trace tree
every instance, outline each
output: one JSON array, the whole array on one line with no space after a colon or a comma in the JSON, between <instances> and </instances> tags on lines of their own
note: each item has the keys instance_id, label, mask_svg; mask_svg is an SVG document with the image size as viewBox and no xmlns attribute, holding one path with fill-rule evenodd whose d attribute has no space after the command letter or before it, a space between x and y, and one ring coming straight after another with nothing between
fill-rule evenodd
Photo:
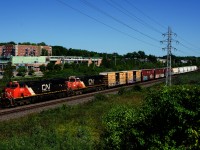
<instances>
[{"instance_id":1,"label":"tree","mask_svg":"<svg viewBox=\"0 0 200 150\"><path fill-rule=\"evenodd\" d=\"M11 79L13 76L13 70L12 63L10 62L8 62L6 67L4 68L4 72L2 80L5 84L6 83L10 81L11 81Z\"/></svg>"},{"instance_id":2,"label":"tree","mask_svg":"<svg viewBox=\"0 0 200 150\"><path fill-rule=\"evenodd\" d=\"M52 46L52 55L55 56L66 56L67 54L67 49L65 47L59 46ZM73 56L72 54L71 56Z\"/></svg>"},{"instance_id":3,"label":"tree","mask_svg":"<svg viewBox=\"0 0 200 150\"><path fill-rule=\"evenodd\" d=\"M57 64L54 66L54 70L55 70L59 71L62 70L62 64Z\"/></svg>"},{"instance_id":4,"label":"tree","mask_svg":"<svg viewBox=\"0 0 200 150\"><path fill-rule=\"evenodd\" d=\"M46 70L46 66L43 64L39 66L41 72L45 72Z\"/></svg>"},{"instance_id":5,"label":"tree","mask_svg":"<svg viewBox=\"0 0 200 150\"><path fill-rule=\"evenodd\" d=\"M69 63L65 63L64 66L65 69L72 68L72 67Z\"/></svg>"},{"instance_id":6,"label":"tree","mask_svg":"<svg viewBox=\"0 0 200 150\"><path fill-rule=\"evenodd\" d=\"M17 44L21 45L31 45L31 43L29 42L24 42L20 43Z\"/></svg>"},{"instance_id":7,"label":"tree","mask_svg":"<svg viewBox=\"0 0 200 150\"><path fill-rule=\"evenodd\" d=\"M142 59L144 59L146 56L144 51L138 51L139 57Z\"/></svg>"},{"instance_id":8,"label":"tree","mask_svg":"<svg viewBox=\"0 0 200 150\"><path fill-rule=\"evenodd\" d=\"M156 63L157 61L157 57L153 56L154 55L150 55L146 57L148 58L148 60L153 63Z\"/></svg>"},{"instance_id":9,"label":"tree","mask_svg":"<svg viewBox=\"0 0 200 150\"><path fill-rule=\"evenodd\" d=\"M111 59L105 58L102 59L102 64L100 64L106 68L111 68L112 67L111 63Z\"/></svg>"},{"instance_id":10,"label":"tree","mask_svg":"<svg viewBox=\"0 0 200 150\"><path fill-rule=\"evenodd\" d=\"M17 75L24 77L27 71L26 67L24 66L20 66L17 70L18 74L17 72Z\"/></svg>"},{"instance_id":11,"label":"tree","mask_svg":"<svg viewBox=\"0 0 200 150\"><path fill-rule=\"evenodd\" d=\"M135 52L133 52L133 57L134 59L138 59L140 57L139 53Z\"/></svg>"},{"instance_id":12,"label":"tree","mask_svg":"<svg viewBox=\"0 0 200 150\"><path fill-rule=\"evenodd\" d=\"M42 48L41 56L48 56L48 51L46 49Z\"/></svg>"},{"instance_id":13,"label":"tree","mask_svg":"<svg viewBox=\"0 0 200 150\"><path fill-rule=\"evenodd\" d=\"M42 46L46 46L46 43L44 42L40 42L42 43L37 43L37 45Z\"/></svg>"},{"instance_id":14,"label":"tree","mask_svg":"<svg viewBox=\"0 0 200 150\"><path fill-rule=\"evenodd\" d=\"M28 75L33 75L35 71L32 69L31 68L28 72Z\"/></svg>"},{"instance_id":15,"label":"tree","mask_svg":"<svg viewBox=\"0 0 200 150\"><path fill-rule=\"evenodd\" d=\"M11 41L6 44L9 44L16 45L16 43L12 41Z\"/></svg>"},{"instance_id":16,"label":"tree","mask_svg":"<svg viewBox=\"0 0 200 150\"><path fill-rule=\"evenodd\" d=\"M49 64L48 62L46 69L50 71L54 70L54 68L55 64L51 62Z\"/></svg>"}]
</instances>

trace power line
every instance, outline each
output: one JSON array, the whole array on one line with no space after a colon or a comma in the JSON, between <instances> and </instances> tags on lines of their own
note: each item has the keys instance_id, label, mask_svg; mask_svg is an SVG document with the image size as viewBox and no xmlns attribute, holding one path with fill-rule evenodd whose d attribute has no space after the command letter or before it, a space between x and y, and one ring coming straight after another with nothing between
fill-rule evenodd
<instances>
[{"instance_id":1,"label":"power line","mask_svg":"<svg viewBox=\"0 0 200 150\"><path fill-rule=\"evenodd\" d=\"M146 27L147 27L160 34L162 34L162 32L150 25L143 20L139 18L129 11L122 6L115 2L116 1L111 0L107 1L109 0L104 0L105 2L111 6L124 14L128 16L132 19L138 22Z\"/></svg>"},{"instance_id":2,"label":"power line","mask_svg":"<svg viewBox=\"0 0 200 150\"><path fill-rule=\"evenodd\" d=\"M116 31L127 36L137 40L141 42L149 45L154 47L161 48L155 45L140 39L133 36L114 27L111 26L93 17L81 11L80 10L73 7L61 0L55 0L57 1L63 5L66 6L71 9L85 16L86 16L91 19L101 24L103 24L103 25Z\"/></svg>"},{"instance_id":3,"label":"power line","mask_svg":"<svg viewBox=\"0 0 200 150\"><path fill-rule=\"evenodd\" d=\"M129 1L128 0L124 0L124 1L134 8L146 17L150 20L152 21L161 27L166 30L167 28L167 27L161 24L154 19L147 15L141 10L135 6Z\"/></svg>"},{"instance_id":4,"label":"power line","mask_svg":"<svg viewBox=\"0 0 200 150\"><path fill-rule=\"evenodd\" d=\"M166 29L166 27L158 22L154 19L147 15L141 10L134 5L128 0L123 0L126 2L131 6L137 10L146 17L157 24L158 25L163 28ZM200 52L196 50L200 50L200 48L192 44L179 36L177 37L179 38L187 43L193 47L195 48L191 48L187 46L180 42L179 42L181 46L185 47L186 48L191 51L195 52L196 53L200 53ZM183 53L185 53L183 51L179 50L177 51L179 51ZM189 54L188 52L187 54Z\"/></svg>"},{"instance_id":5,"label":"power line","mask_svg":"<svg viewBox=\"0 0 200 150\"><path fill-rule=\"evenodd\" d=\"M88 2L89 1L83 0L81 0L84 4L96 10L97 11L98 11L108 17L125 26L128 28L137 32L144 36L145 36L157 42L160 41L156 39L138 30L134 28L120 20L116 18L102 10Z\"/></svg>"},{"instance_id":6,"label":"power line","mask_svg":"<svg viewBox=\"0 0 200 150\"><path fill-rule=\"evenodd\" d=\"M181 39L196 49L200 49L200 48L192 44L179 36L180 40Z\"/></svg>"},{"instance_id":7,"label":"power line","mask_svg":"<svg viewBox=\"0 0 200 150\"><path fill-rule=\"evenodd\" d=\"M200 52L193 49L184 45L185 44L180 43L180 45L188 49L189 50L194 52L200 54Z\"/></svg>"}]
</instances>

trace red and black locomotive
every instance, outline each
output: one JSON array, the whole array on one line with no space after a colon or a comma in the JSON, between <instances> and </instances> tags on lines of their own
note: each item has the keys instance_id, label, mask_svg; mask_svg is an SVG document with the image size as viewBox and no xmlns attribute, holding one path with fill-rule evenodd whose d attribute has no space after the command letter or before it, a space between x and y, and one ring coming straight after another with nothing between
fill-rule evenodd
<instances>
[{"instance_id":1,"label":"red and black locomotive","mask_svg":"<svg viewBox=\"0 0 200 150\"><path fill-rule=\"evenodd\" d=\"M103 81L103 76L98 75L96 76L92 76L78 77L72 76L67 79L63 78L37 81L31 81L21 82L15 81L9 82L5 88L3 90L0 100L1 106L6 107L21 105L43 101L61 98L73 95L81 94L87 91L92 91L102 89L102 87L105 87L105 83Z\"/></svg>"}]
</instances>

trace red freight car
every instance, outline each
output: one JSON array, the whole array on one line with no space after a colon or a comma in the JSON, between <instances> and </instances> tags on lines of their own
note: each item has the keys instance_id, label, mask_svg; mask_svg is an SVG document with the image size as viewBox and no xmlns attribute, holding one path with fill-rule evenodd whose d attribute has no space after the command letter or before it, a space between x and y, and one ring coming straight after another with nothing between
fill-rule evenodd
<instances>
[{"instance_id":1,"label":"red freight car","mask_svg":"<svg viewBox=\"0 0 200 150\"><path fill-rule=\"evenodd\" d=\"M141 77L142 81L145 81L154 79L154 72L155 74L154 69L142 69L141 73Z\"/></svg>"},{"instance_id":2,"label":"red freight car","mask_svg":"<svg viewBox=\"0 0 200 150\"><path fill-rule=\"evenodd\" d=\"M155 71L155 80L157 78L161 78L165 76L165 68L156 68Z\"/></svg>"}]
</instances>

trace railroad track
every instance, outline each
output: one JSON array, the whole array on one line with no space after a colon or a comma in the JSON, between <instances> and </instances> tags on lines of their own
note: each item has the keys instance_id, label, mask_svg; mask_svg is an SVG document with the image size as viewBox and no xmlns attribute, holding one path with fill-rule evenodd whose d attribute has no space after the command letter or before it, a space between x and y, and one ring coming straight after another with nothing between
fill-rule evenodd
<instances>
[{"instance_id":1,"label":"railroad track","mask_svg":"<svg viewBox=\"0 0 200 150\"><path fill-rule=\"evenodd\" d=\"M24 116L28 115L26 114L37 113L46 110L58 107L64 104L69 105L74 105L87 102L93 99L96 94L104 94L117 93L118 91L121 87L116 87L118 88L113 88L101 91L94 92L81 95L77 95L75 96L58 99L54 100L37 103L33 104L25 105L17 107L12 108L0 109L0 121L2 121L16 118ZM163 82L165 79L163 78L161 79L153 80L145 82L143 82L131 85L123 86L125 88L130 88L136 85L139 85L147 87L157 83Z\"/></svg>"}]
</instances>

